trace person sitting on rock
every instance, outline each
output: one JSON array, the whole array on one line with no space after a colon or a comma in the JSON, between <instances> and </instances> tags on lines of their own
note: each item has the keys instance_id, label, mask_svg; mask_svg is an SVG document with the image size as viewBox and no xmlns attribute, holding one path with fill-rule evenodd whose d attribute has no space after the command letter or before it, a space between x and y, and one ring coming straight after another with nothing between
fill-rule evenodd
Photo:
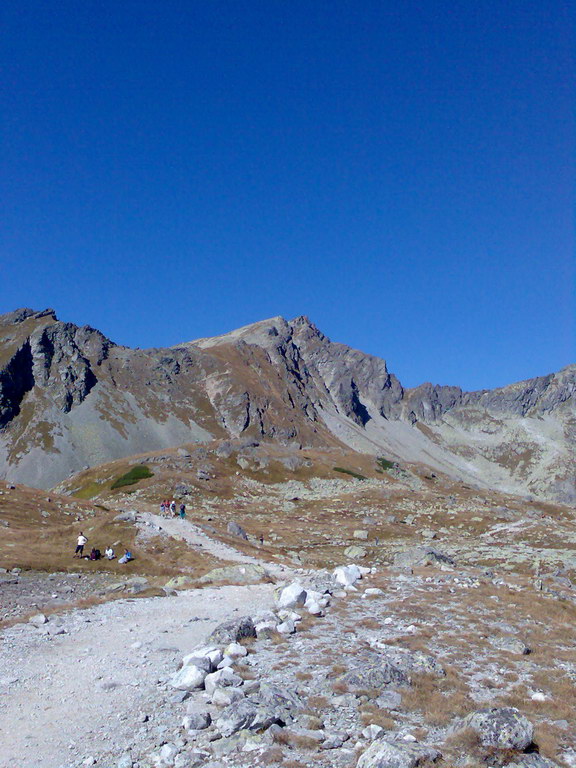
<instances>
[{"instance_id":1,"label":"person sitting on rock","mask_svg":"<svg viewBox=\"0 0 576 768\"><path fill-rule=\"evenodd\" d=\"M115 554L113 549L110 545L106 548L105 553L105 557L109 560L115 559Z\"/></svg>"},{"instance_id":2,"label":"person sitting on rock","mask_svg":"<svg viewBox=\"0 0 576 768\"><path fill-rule=\"evenodd\" d=\"M124 555L118 560L119 564L125 564L131 560L133 559L132 553L128 550L126 548Z\"/></svg>"}]
</instances>

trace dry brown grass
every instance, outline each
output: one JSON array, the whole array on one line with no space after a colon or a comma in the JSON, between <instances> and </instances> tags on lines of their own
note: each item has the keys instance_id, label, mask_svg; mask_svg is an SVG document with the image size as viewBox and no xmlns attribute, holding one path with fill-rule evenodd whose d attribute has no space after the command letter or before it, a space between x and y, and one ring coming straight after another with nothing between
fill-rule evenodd
<instances>
[{"instance_id":1,"label":"dry brown grass","mask_svg":"<svg viewBox=\"0 0 576 768\"><path fill-rule=\"evenodd\" d=\"M463 716L477 707L469 695L465 684L459 676L450 667L446 671L446 677L442 678L426 674L412 675L412 686L402 694L402 706L410 710L420 711L427 722L433 725L445 725L457 716Z\"/></svg>"},{"instance_id":2,"label":"dry brown grass","mask_svg":"<svg viewBox=\"0 0 576 768\"><path fill-rule=\"evenodd\" d=\"M534 733L534 742L537 746L540 754L553 760L558 760L558 756L560 751L560 745L567 734L557 727L549 723L536 725Z\"/></svg>"},{"instance_id":3,"label":"dry brown grass","mask_svg":"<svg viewBox=\"0 0 576 768\"><path fill-rule=\"evenodd\" d=\"M380 622L372 617L366 617L357 622L358 627L371 630L377 630L381 628L381 622Z\"/></svg>"},{"instance_id":4,"label":"dry brown grass","mask_svg":"<svg viewBox=\"0 0 576 768\"><path fill-rule=\"evenodd\" d=\"M307 681L312 679L313 678L312 674L311 674L307 672L299 671L295 673L295 678L301 681Z\"/></svg>"},{"instance_id":5,"label":"dry brown grass","mask_svg":"<svg viewBox=\"0 0 576 768\"><path fill-rule=\"evenodd\" d=\"M306 704L307 709L313 713L313 714L325 712L329 706L329 701L326 697L322 696L315 695L308 697Z\"/></svg>"},{"instance_id":6,"label":"dry brown grass","mask_svg":"<svg viewBox=\"0 0 576 768\"><path fill-rule=\"evenodd\" d=\"M223 563L208 554L188 546L185 542L159 536L146 540L138 539L138 528L132 523L114 520L118 512L117 508L99 507L89 502L21 486L3 492L0 498L0 517L10 525L3 529L0 541L0 566L10 569L14 567L51 572L111 573L123 577L136 574L151 577L169 577L182 574L191 574L196 578ZM87 552L93 545L103 551L108 544L112 544L117 552L127 549L133 552L135 558L129 565L120 565L117 560L105 560L92 561L73 557L76 539L81 530L88 538Z\"/></svg>"},{"instance_id":7,"label":"dry brown grass","mask_svg":"<svg viewBox=\"0 0 576 768\"><path fill-rule=\"evenodd\" d=\"M386 712L374 705L366 705L360 708L360 717L363 725L367 726L372 724L377 725L387 730L391 730L395 728L396 724L395 720Z\"/></svg>"},{"instance_id":8,"label":"dry brown grass","mask_svg":"<svg viewBox=\"0 0 576 768\"><path fill-rule=\"evenodd\" d=\"M257 758L257 765L268 766L275 764L283 764L284 752L279 746L271 746L264 750Z\"/></svg>"},{"instance_id":9,"label":"dry brown grass","mask_svg":"<svg viewBox=\"0 0 576 768\"><path fill-rule=\"evenodd\" d=\"M309 750L317 750L319 745L318 741L304 734L294 732L287 728L285 728L274 734L274 739L275 743L282 744L294 748Z\"/></svg>"},{"instance_id":10,"label":"dry brown grass","mask_svg":"<svg viewBox=\"0 0 576 768\"><path fill-rule=\"evenodd\" d=\"M335 681L332 685L332 689L335 694L339 695L344 694L349 692L349 688L348 684L343 681Z\"/></svg>"}]
</instances>

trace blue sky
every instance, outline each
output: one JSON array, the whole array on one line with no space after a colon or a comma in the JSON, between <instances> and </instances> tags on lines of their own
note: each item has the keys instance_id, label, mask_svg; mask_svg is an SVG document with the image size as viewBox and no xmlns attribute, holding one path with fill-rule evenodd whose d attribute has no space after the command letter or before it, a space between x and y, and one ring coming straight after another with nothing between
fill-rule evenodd
<instances>
[{"instance_id":1,"label":"blue sky","mask_svg":"<svg viewBox=\"0 0 576 768\"><path fill-rule=\"evenodd\" d=\"M407 387L429 380L476 390L548 373L575 361L574 172L575 124L574 6L569 0L445 2L441 0L359 2L280 0L188 2L168 0L60 0L56 3L5 0L0 10L2 76L0 92L0 313L21 306L54 307L61 319L95 326L119 343L140 347L165 345L222 332L272 315L308 315L329 337L383 357Z\"/></svg>"}]
</instances>

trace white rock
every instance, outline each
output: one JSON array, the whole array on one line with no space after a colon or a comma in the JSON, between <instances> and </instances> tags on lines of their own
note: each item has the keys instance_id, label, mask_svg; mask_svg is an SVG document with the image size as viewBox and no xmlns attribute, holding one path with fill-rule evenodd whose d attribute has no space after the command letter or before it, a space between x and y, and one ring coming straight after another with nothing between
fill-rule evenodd
<instances>
[{"instance_id":1,"label":"white rock","mask_svg":"<svg viewBox=\"0 0 576 768\"><path fill-rule=\"evenodd\" d=\"M282 621L288 621L299 622L302 618L300 614L294 611L288 610L282 610L278 612L278 618Z\"/></svg>"},{"instance_id":2,"label":"white rock","mask_svg":"<svg viewBox=\"0 0 576 768\"><path fill-rule=\"evenodd\" d=\"M204 670L207 674L208 673L213 671L213 667L212 663L209 658L205 657L198 657L191 654L189 654L182 659L182 666L188 666L192 665Z\"/></svg>"},{"instance_id":3,"label":"white rock","mask_svg":"<svg viewBox=\"0 0 576 768\"><path fill-rule=\"evenodd\" d=\"M372 573L372 568L371 568L364 566L354 566L357 567L360 572L361 576L364 576Z\"/></svg>"},{"instance_id":4,"label":"white rock","mask_svg":"<svg viewBox=\"0 0 576 768\"><path fill-rule=\"evenodd\" d=\"M305 607L309 614L318 616L323 615L323 610L319 603L315 602L316 601L307 602Z\"/></svg>"},{"instance_id":5,"label":"white rock","mask_svg":"<svg viewBox=\"0 0 576 768\"><path fill-rule=\"evenodd\" d=\"M206 659L214 669L222 661L223 653L219 648L212 646L203 646L205 647L200 647L183 657L182 662L184 666L193 663L197 659Z\"/></svg>"},{"instance_id":6,"label":"white rock","mask_svg":"<svg viewBox=\"0 0 576 768\"><path fill-rule=\"evenodd\" d=\"M287 618L287 620L277 625L276 631L281 634L294 634L296 631L295 622Z\"/></svg>"},{"instance_id":7,"label":"white rock","mask_svg":"<svg viewBox=\"0 0 576 768\"><path fill-rule=\"evenodd\" d=\"M338 584L345 587L352 585L361 578L362 575L360 569L355 565L349 565L347 566L340 566L334 569L333 576Z\"/></svg>"},{"instance_id":8,"label":"white rock","mask_svg":"<svg viewBox=\"0 0 576 768\"><path fill-rule=\"evenodd\" d=\"M258 637L264 637L276 631L276 626L277 622L269 620L258 622L255 626L255 630Z\"/></svg>"},{"instance_id":9,"label":"white rock","mask_svg":"<svg viewBox=\"0 0 576 768\"><path fill-rule=\"evenodd\" d=\"M174 689L185 691L189 691L203 687L205 679L208 673L204 670L192 665L188 665L181 668L173 677L170 684Z\"/></svg>"},{"instance_id":10,"label":"white rock","mask_svg":"<svg viewBox=\"0 0 576 768\"><path fill-rule=\"evenodd\" d=\"M215 667L222 660L223 654L222 650L216 646L200 646L194 649L192 653L187 656L192 657L201 657L208 658L212 663Z\"/></svg>"},{"instance_id":11,"label":"white rock","mask_svg":"<svg viewBox=\"0 0 576 768\"><path fill-rule=\"evenodd\" d=\"M364 591L364 594L369 596L380 595L384 594L383 590L379 588L369 588Z\"/></svg>"},{"instance_id":12,"label":"white rock","mask_svg":"<svg viewBox=\"0 0 576 768\"><path fill-rule=\"evenodd\" d=\"M378 738L380 734L384 733L384 729L380 726L375 724L371 724L362 730L362 735L365 739L373 741Z\"/></svg>"},{"instance_id":13,"label":"white rock","mask_svg":"<svg viewBox=\"0 0 576 768\"><path fill-rule=\"evenodd\" d=\"M281 591L277 598L277 603L278 607L287 609L296 607L305 604L307 593L303 586L297 582L293 582L293 583L281 590Z\"/></svg>"},{"instance_id":14,"label":"white rock","mask_svg":"<svg viewBox=\"0 0 576 768\"><path fill-rule=\"evenodd\" d=\"M535 693L531 695L531 700L539 702L543 702L547 700L547 698L545 694L541 692L535 692Z\"/></svg>"},{"instance_id":15,"label":"white rock","mask_svg":"<svg viewBox=\"0 0 576 768\"><path fill-rule=\"evenodd\" d=\"M40 627L48 622L48 618L42 613L40 613L33 616L28 620L30 624L36 627Z\"/></svg>"},{"instance_id":16,"label":"white rock","mask_svg":"<svg viewBox=\"0 0 576 768\"><path fill-rule=\"evenodd\" d=\"M212 695L217 687L240 687L244 681L229 668L224 668L208 675L205 677L204 684L205 689L208 695Z\"/></svg>"},{"instance_id":17,"label":"white rock","mask_svg":"<svg viewBox=\"0 0 576 768\"><path fill-rule=\"evenodd\" d=\"M221 662L218 664L217 669L221 669L234 666L235 660L226 655L225 655Z\"/></svg>"},{"instance_id":18,"label":"white rock","mask_svg":"<svg viewBox=\"0 0 576 768\"><path fill-rule=\"evenodd\" d=\"M224 655L234 659L246 656L248 652L244 646L239 643L230 643L224 650Z\"/></svg>"},{"instance_id":19,"label":"white rock","mask_svg":"<svg viewBox=\"0 0 576 768\"><path fill-rule=\"evenodd\" d=\"M213 704L220 707L225 707L242 698L244 698L244 693L241 688L235 687L225 687L227 688L217 687L214 691L211 698L212 705Z\"/></svg>"}]
</instances>

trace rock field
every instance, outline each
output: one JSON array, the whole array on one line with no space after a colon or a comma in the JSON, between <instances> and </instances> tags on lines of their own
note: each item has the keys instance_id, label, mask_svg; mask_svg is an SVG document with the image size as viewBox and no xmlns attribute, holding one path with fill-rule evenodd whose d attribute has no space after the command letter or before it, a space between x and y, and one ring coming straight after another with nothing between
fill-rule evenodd
<instances>
[{"instance_id":1,"label":"rock field","mask_svg":"<svg viewBox=\"0 0 576 768\"><path fill-rule=\"evenodd\" d=\"M576 703L573 695L576 667L573 630L576 608L573 598L543 586L542 578L495 573L485 568L461 567L438 554L422 562L422 551L411 551L398 566L374 568L349 564L331 571L291 571L284 587L268 584L185 591L171 597L124 600L13 626L2 634L0 721L2 766L61 768L98 765L114 768L216 768L266 765L287 768L312 765L369 768L401 768L434 763L439 766L485 765L534 768L576 765Z\"/></svg>"},{"instance_id":2,"label":"rock field","mask_svg":"<svg viewBox=\"0 0 576 768\"><path fill-rule=\"evenodd\" d=\"M10 485L0 496L0 519L6 523L0 545L0 768L257 768L331 768L576 768L576 643L576 531L572 508L475 488L414 465L375 471L373 457L345 455L347 472L334 478L332 453L307 451L298 469L284 467L285 452L269 446L218 444L139 457L154 468L154 476L128 489L112 490L111 481L127 468L110 465L71 480L49 495ZM69 546L80 529L93 541L129 541L137 557L129 566L73 559ZM157 500L168 496L187 501L187 518L160 517ZM85 501L65 494L97 485L97 498ZM13 565L31 552L35 557L25 569ZM49 554L52 567L37 566Z\"/></svg>"}]
</instances>

